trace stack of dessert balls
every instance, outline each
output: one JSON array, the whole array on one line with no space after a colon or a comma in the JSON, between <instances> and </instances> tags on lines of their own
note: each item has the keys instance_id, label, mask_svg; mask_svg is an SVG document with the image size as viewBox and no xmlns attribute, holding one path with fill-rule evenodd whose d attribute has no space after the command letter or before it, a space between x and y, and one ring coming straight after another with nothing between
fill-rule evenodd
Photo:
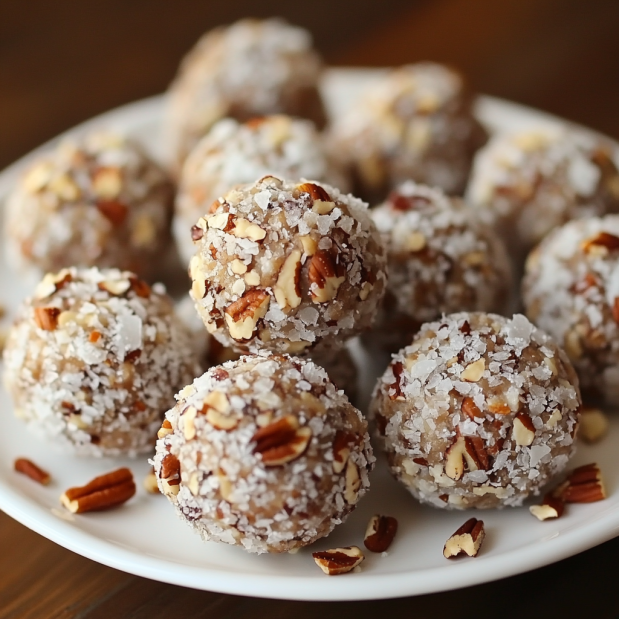
<instances>
[{"instance_id":1,"label":"stack of dessert balls","mask_svg":"<svg viewBox=\"0 0 619 619\"><path fill-rule=\"evenodd\" d=\"M445 509L512 507L541 492L565 468L574 450L583 388L587 397L619 402L619 207L619 158L613 146L572 129L547 125L491 135L475 116L475 97L456 71L430 62L405 66L382 77L344 115L331 120L319 92L323 66L307 32L278 20L246 20L208 32L185 58L170 89L165 117L167 164L155 163L137 142L111 131L82 132L31 164L6 203L5 248L14 268L44 275L17 315L4 352L4 381L19 415L33 431L74 454L96 456L150 454L159 487L181 518L205 539L237 545L253 553L294 551L325 536L345 520L368 489L374 462L366 418L354 405L357 376L347 345L357 336L382 367L367 411L394 477L420 501ZM156 279L171 272L171 243L190 278L184 299L173 301ZM514 294L527 259L521 296ZM515 313L522 297L527 317Z\"/></svg>"}]
</instances>

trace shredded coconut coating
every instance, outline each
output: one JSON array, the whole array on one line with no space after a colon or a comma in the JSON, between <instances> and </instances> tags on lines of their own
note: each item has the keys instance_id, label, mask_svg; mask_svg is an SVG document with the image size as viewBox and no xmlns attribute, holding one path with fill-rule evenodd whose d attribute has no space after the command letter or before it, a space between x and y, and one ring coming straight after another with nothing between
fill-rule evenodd
<instances>
[{"instance_id":1,"label":"shredded coconut coating","mask_svg":"<svg viewBox=\"0 0 619 619\"><path fill-rule=\"evenodd\" d=\"M588 397L601 399L612 405L619 405L619 215L608 215L602 218L590 218L570 222L550 233L528 257L522 290L527 315L533 322L553 336L564 348L578 372L582 389Z\"/></svg>"},{"instance_id":2,"label":"shredded coconut coating","mask_svg":"<svg viewBox=\"0 0 619 619\"><path fill-rule=\"evenodd\" d=\"M393 353L409 343L422 324L456 311L484 311L504 314L511 308L511 265L503 244L494 232L475 218L472 210L459 199L447 197L442 191L408 181L392 192L386 202L371 211L371 215L387 246L389 278L385 297L374 329L366 338L371 342Z\"/></svg>"},{"instance_id":3,"label":"shredded coconut coating","mask_svg":"<svg viewBox=\"0 0 619 619\"><path fill-rule=\"evenodd\" d=\"M175 239L181 255L188 263L194 252L191 236L191 228L202 215L207 212L212 203L236 185L252 182L268 174L273 174L286 178L310 178L327 182L345 191L348 187L343 175L328 155L321 137L310 121L297 119L282 115L251 119L242 124L230 118L219 121L198 144L187 159L183 167L176 203L174 226Z\"/></svg>"},{"instance_id":4,"label":"shredded coconut coating","mask_svg":"<svg viewBox=\"0 0 619 619\"><path fill-rule=\"evenodd\" d=\"M325 372L310 361L261 352L211 369L177 394L177 405L166 413L166 420L160 431L153 462L160 489L175 506L178 515L206 540L235 544L252 553L291 551L307 545L330 533L335 526L343 522L369 487L369 473L375 465L366 424L361 414L329 380Z\"/></svg>"},{"instance_id":5,"label":"shredded coconut coating","mask_svg":"<svg viewBox=\"0 0 619 619\"><path fill-rule=\"evenodd\" d=\"M7 199L5 235L7 257L10 263L21 269L35 269L41 273L52 272L71 266L128 269L148 279L155 273L160 257L169 244L174 191L172 183L162 169L156 164L134 143L122 136L109 132L92 132L75 139L64 141L53 151L40 157L23 175Z\"/></svg>"},{"instance_id":6,"label":"shredded coconut coating","mask_svg":"<svg viewBox=\"0 0 619 619\"><path fill-rule=\"evenodd\" d=\"M594 137L569 128L545 126L512 133L497 134L476 157L467 194L468 201L478 209L480 215L503 235L512 253L522 264L528 251L552 229L574 218L602 215L619 211L619 156L610 146Z\"/></svg>"},{"instance_id":7,"label":"shredded coconut coating","mask_svg":"<svg viewBox=\"0 0 619 619\"><path fill-rule=\"evenodd\" d=\"M466 87L461 76L448 68L435 63L420 63L401 67L387 75L359 100L355 107L334 126L332 133L334 147L350 169L357 184L354 188L356 193L373 204L384 199L389 189L407 180L412 180L441 188L449 194L461 194L465 189L474 154L487 141L486 131L474 117L471 108L473 97Z\"/></svg>"},{"instance_id":8,"label":"shredded coconut coating","mask_svg":"<svg viewBox=\"0 0 619 619\"><path fill-rule=\"evenodd\" d=\"M509 319L495 314L457 313L423 326L411 345L398 353L376 386L371 408L393 475L419 500L437 507L450 509L489 508L520 505L530 494L539 494L541 488L564 469L574 450L574 435L577 428L581 401L577 376L565 353L543 332L521 315Z\"/></svg>"},{"instance_id":9,"label":"shredded coconut coating","mask_svg":"<svg viewBox=\"0 0 619 619\"><path fill-rule=\"evenodd\" d=\"M311 34L304 29L292 26L279 19L245 19L226 27L217 28L205 34L183 60L176 77L169 90L170 101L166 120L169 145L178 167L198 142L218 120L228 117L243 121L259 116L282 113L311 120L319 127L325 126L326 116L318 86L322 70L321 59L312 47Z\"/></svg>"},{"instance_id":10,"label":"shredded coconut coating","mask_svg":"<svg viewBox=\"0 0 619 619\"><path fill-rule=\"evenodd\" d=\"M131 273L112 269L107 270L70 268L45 277L36 289L34 296L23 303L10 332L4 354L4 383L15 404L15 414L26 422L29 429L66 452L89 456L134 455L152 450L163 415L177 391L201 370L191 349L190 335L173 311L173 304L160 283L151 287Z\"/></svg>"},{"instance_id":11,"label":"shredded coconut coating","mask_svg":"<svg viewBox=\"0 0 619 619\"><path fill-rule=\"evenodd\" d=\"M365 203L326 184L304 180L292 182L269 176L254 183L234 189L212 206L210 213L201 218L192 230L196 252L190 263L191 294L208 330L222 344L241 352L270 351L307 354L311 350L338 349L349 338L370 327L386 285L386 255L378 233L370 217Z\"/></svg>"}]
</instances>

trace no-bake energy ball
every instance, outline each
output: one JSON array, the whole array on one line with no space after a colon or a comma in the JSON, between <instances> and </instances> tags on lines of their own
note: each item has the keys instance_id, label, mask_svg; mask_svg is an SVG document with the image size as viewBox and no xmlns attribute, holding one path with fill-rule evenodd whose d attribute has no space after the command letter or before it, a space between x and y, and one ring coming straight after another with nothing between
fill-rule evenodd
<instances>
[{"instance_id":1,"label":"no-bake energy ball","mask_svg":"<svg viewBox=\"0 0 619 619\"><path fill-rule=\"evenodd\" d=\"M502 242L491 229L476 220L472 210L457 198L449 198L439 190L408 182L391 193L387 201L370 212L377 227L384 237L388 252L389 279L386 293L374 330L368 334L368 340L392 352L409 344L422 323L437 319L442 315L458 311L483 311L505 313L509 310L511 298L511 266Z\"/></svg>"},{"instance_id":2,"label":"no-bake energy ball","mask_svg":"<svg viewBox=\"0 0 619 619\"><path fill-rule=\"evenodd\" d=\"M476 158L467 195L468 201L478 209L480 216L497 229L505 238L511 251L522 265L527 252L551 230L571 219L619 211L619 156L607 145L592 137L570 129L549 126L529 129L495 136Z\"/></svg>"},{"instance_id":3,"label":"no-bake energy ball","mask_svg":"<svg viewBox=\"0 0 619 619\"><path fill-rule=\"evenodd\" d=\"M7 257L17 267L33 267L42 272L54 272L69 266L115 267L133 271L144 277L150 277L159 263L158 259L169 245L173 203L173 185L161 168L156 164L135 144L126 138L112 132L95 132L62 143L53 151L37 160L24 174L7 200L5 234Z\"/></svg>"},{"instance_id":4,"label":"no-bake energy ball","mask_svg":"<svg viewBox=\"0 0 619 619\"><path fill-rule=\"evenodd\" d=\"M374 462L366 424L361 415L328 379L325 372L310 361L264 353L212 368L177 395L178 404L168 412L159 434L154 465L160 489L176 507L178 515L205 539L239 545L253 553L290 551L305 546L326 535L338 524L344 521L369 486L368 476Z\"/></svg>"},{"instance_id":5,"label":"no-bake energy ball","mask_svg":"<svg viewBox=\"0 0 619 619\"><path fill-rule=\"evenodd\" d=\"M465 86L461 76L446 67L431 63L420 63L396 69L374 85L371 91L357 102L353 109L337 121L332 133L335 150L339 152L353 175L356 194L373 204L384 199L389 189L407 180L412 180L441 188L450 194L462 194L465 188L474 154L487 140L486 132L471 112L472 96Z\"/></svg>"},{"instance_id":6,"label":"no-bake energy ball","mask_svg":"<svg viewBox=\"0 0 619 619\"><path fill-rule=\"evenodd\" d=\"M236 185L252 182L268 174L273 174L286 178L309 178L327 182L343 190L348 189L342 175L328 156L321 138L311 122L280 115L257 118L242 124L232 119L225 119L216 124L191 153L183 167L176 204L174 232L179 252L188 264L194 252L191 236L191 228L202 215L207 212L212 203Z\"/></svg>"},{"instance_id":7,"label":"no-bake energy ball","mask_svg":"<svg viewBox=\"0 0 619 619\"><path fill-rule=\"evenodd\" d=\"M577 428L581 401L576 374L566 355L550 338L520 314L510 319L495 314L457 313L424 325L412 344L396 355L376 387L372 408L393 475L420 501L442 508L489 508L520 505L527 496L535 494L565 467L574 450L574 435Z\"/></svg>"},{"instance_id":8,"label":"no-bake energy ball","mask_svg":"<svg viewBox=\"0 0 619 619\"><path fill-rule=\"evenodd\" d=\"M619 404L619 215L609 215L603 218L591 218L570 222L550 233L528 258L523 286L523 296L528 317L540 327L550 333L565 350L577 370L583 392L588 396L600 398L613 405Z\"/></svg>"},{"instance_id":9,"label":"no-bake energy ball","mask_svg":"<svg viewBox=\"0 0 619 619\"><path fill-rule=\"evenodd\" d=\"M37 287L34 296L24 302L10 331L4 352L4 383L14 402L16 415L26 422L29 429L68 452L97 456L134 455L152 450L164 414L176 392L199 372L187 330L173 312L173 303L159 283L151 287L131 273L114 269L104 270L71 268L46 276Z\"/></svg>"},{"instance_id":10,"label":"no-bake energy ball","mask_svg":"<svg viewBox=\"0 0 619 619\"><path fill-rule=\"evenodd\" d=\"M201 218L192 230L196 252L190 263L191 294L208 330L222 345L234 347L239 352L266 350L298 354L320 349L338 349L348 339L370 326L385 289L385 252L364 203L350 195L345 196L329 185L307 181L289 182L271 176L231 191L212 206L210 213Z\"/></svg>"},{"instance_id":11,"label":"no-bake energy ball","mask_svg":"<svg viewBox=\"0 0 619 619\"><path fill-rule=\"evenodd\" d=\"M319 128L325 124L326 117L318 87L322 69L321 60L312 47L311 35L304 29L292 26L279 19L256 20L247 18L227 27L220 27L205 34L184 59L177 75L169 90L170 102L167 119L168 140L177 166L181 164L189 153L215 122L225 117L245 121L257 116L282 113L312 120Z\"/></svg>"}]
</instances>

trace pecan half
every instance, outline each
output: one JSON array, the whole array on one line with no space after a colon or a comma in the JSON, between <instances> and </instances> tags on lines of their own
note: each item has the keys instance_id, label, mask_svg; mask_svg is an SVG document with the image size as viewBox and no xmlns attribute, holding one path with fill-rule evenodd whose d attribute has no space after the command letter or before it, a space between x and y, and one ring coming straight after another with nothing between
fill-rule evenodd
<instances>
[{"instance_id":1,"label":"pecan half","mask_svg":"<svg viewBox=\"0 0 619 619\"><path fill-rule=\"evenodd\" d=\"M34 481L42 485L48 485L51 479L50 474L39 467L35 463L28 459L24 458L19 458L14 461L14 470L25 475Z\"/></svg>"},{"instance_id":2,"label":"pecan half","mask_svg":"<svg viewBox=\"0 0 619 619\"><path fill-rule=\"evenodd\" d=\"M282 266L276 283L273 290L276 301L283 310L289 307L294 309L300 305L301 301L301 293L299 285L301 268L301 251L294 249L287 257Z\"/></svg>"},{"instance_id":3,"label":"pecan half","mask_svg":"<svg viewBox=\"0 0 619 619\"><path fill-rule=\"evenodd\" d=\"M60 309L53 307L34 307L34 316L35 322L39 328L48 331L54 331L58 325L58 317L61 311Z\"/></svg>"},{"instance_id":4,"label":"pecan half","mask_svg":"<svg viewBox=\"0 0 619 619\"><path fill-rule=\"evenodd\" d=\"M389 516L375 515L370 520L367 527L364 540L365 547L372 552L379 553L385 552L390 546L394 539L397 532L398 524L396 519Z\"/></svg>"},{"instance_id":5,"label":"pecan half","mask_svg":"<svg viewBox=\"0 0 619 619\"><path fill-rule=\"evenodd\" d=\"M70 512L75 513L104 510L117 506L127 501L135 494L136 490L132 472L127 468L122 468L115 471L96 477L85 486L69 488L60 498L61 502Z\"/></svg>"},{"instance_id":6,"label":"pecan half","mask_svg":"<svg viewBox=\"0 0 619 619\"><path fill-rule=\"evenodd\" d=\"M478 553L485 537L484 525L483 521L471 518L462 525L447 541L444 547L443 553L444 557L450 559L458 556L464 553L469 556L476 557Z\"/></svg>"},{"instance_id":7,"label":"pecan half","mask_svg":"<svg viewBox=\"0 0 619 619\"><path fill-rule=\"evenodd\" d=\"M304 453L308 446L312 435L312 430L308 426L300 427L297 417L293 415L287 415L260 429L252 437L250 442L255 443L253 454L260 454L261 459L265 466L280 466L297 459Z\"/></svg>"},{"instance_id":8,"label":"pecan half","mask_svg":"<svg viewBox=\"0 0 619 619\"><path fill-rule=\"evenodd\" d=\"M325 551L312 553L315 562L326 575L337 575L350 572L362 562L365 558L361 550L355 546L345 547L332 549Z\"/></svg>"},{"instance_id":9,"label":"pecan half","mask_svg":"<svg viewBox=\"0 0 619 619\"><path fill-rule=\"evenodd\" d=\"M605 499L607 496L600 469L596 462L576 468L572 471L568 477L567 481L552 494L567 503L586 503L599 501Z\"/></svg>"},{"instance_id":10,"label":"pecan half","mask_svg":"<svg viewBox=\"0 0 619 619\"><path fill-rule=\"evenodd\" d=\"M248 340L252 338L254 331L259 320L264 317L267 312L270 301L270 297L267 292L257 289L247 291L240 299L227 307L225 311L225 318L231 337L236 340Z\"/></svg>"},{"instance_id":11,"label":"pecan half","mask_svg":"<svg viewBox=\"0 0 619 619\"><path fill-rule=\"evenodd\" d=\"M322 303L330 301L336 297L338 289L345 280L345 272L341 265L337 264L330 252L325 250L318 250L312 257L309 267L308 275L310 283L310 292L314 303Z\"/></svg>"}]
</instances>

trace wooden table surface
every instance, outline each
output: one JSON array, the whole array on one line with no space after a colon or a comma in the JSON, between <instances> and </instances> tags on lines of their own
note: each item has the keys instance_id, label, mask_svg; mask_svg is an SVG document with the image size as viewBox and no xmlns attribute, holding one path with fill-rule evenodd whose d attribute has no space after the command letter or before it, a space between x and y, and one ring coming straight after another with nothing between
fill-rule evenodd
<instances>
[{"instance_id":1,"label":"wooden table surface","mask_svg":"<svg viewBox=\"0 0 619 619\"><path fill-rule=\"evenodd\" d=\"M33 0L25 4L6 0L0 7L0 168L64 129L115 106L165 90L183 53L205 29L249 15L280 15L309 28L328 63L382 66L426 59L447 62L462 69L479 91L516 100L576 120L619 138L619 3L615 0L396 0L294 3L277 0L222 2L115 0L81 2ZM308 603L252 599L191 590L139 578L103 566L65 550L0 513L0 619L208 617L212 619L270 617L366 618L379 616L457 617L619 617L619 597L614 586L618 539L561 562L527 574L462 590L404 599L354 603Z\"/></svg>"}]
</instances>

